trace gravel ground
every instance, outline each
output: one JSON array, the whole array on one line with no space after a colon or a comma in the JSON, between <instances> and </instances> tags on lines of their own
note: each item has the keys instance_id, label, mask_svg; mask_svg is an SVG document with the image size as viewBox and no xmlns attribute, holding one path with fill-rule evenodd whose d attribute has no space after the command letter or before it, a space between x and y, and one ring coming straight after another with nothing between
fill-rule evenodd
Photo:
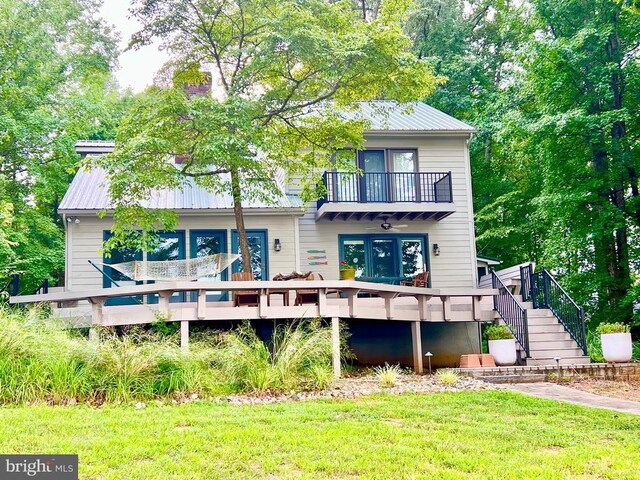
<instances>
[{"instance_id":1,"label":"gravel ground","mask_svg":"<svg viewBox=\"0 0 640 480\"><path fill-rule=\"evenodd\" d=\"M640 381L628 382L586 378L574 379L564 385L576 389L600 395L616 398L636 401L640 401Z\"/></svg>"},{"instance_id":2,"label":"gravel ground","mask_svg":"<svg viewBox=\"0 0 640 480\"><path fill-rule=\"evenodd\" d=\"M389 388L380 387L380 381L374 376L366 376L343 378L336 381L330 388L320 391L301 392L288 394L275 392L267 392L219 397L215 400L236 405L255 405L294 401L301 401L319 399L350 399L366 395L378 393L400 394L407 393L431 393L454 392L469 390L493 390L499 387L475 379L461 376L454 385L448 386L442 384L433 376L403 375L398 376L396 386Z\"/></svg>"}]
</instances>

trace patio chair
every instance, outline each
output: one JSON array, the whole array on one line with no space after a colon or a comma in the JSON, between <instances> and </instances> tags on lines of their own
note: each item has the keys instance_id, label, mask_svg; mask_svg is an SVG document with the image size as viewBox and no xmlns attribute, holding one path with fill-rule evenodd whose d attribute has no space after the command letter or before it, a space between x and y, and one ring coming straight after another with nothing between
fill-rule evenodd
<instances>
[{"instance_id":1,"label":"patio chair","mask_svg":"<svg viewBox=\"0 0 640 480\"><path fill-rule=\"evenodd\" d=\"M258 290L239 290L233 292L234 306L259 306L259 294ZM252 272L236 272L231 274L231 281L254 281L255 278Z\"/></svg>"},{"instance_id":2,"label":"patio chair","mask_svg":"<svg viewBox=\"0 0 640 480\"><path fill-rule=\"evenodd\" d=\"M428 283L429 271L425 271L416 275L413 279L409 280L402 281L400 285L406 286L410 286L426 288L428 287Z\"/></svg>"},{"instance_id":3,"label":"patio chair","mask_svg":"<svg viewBox=\"0 0 640 480\"><path fill-rule=\"evenodd\" d=\"M297 289L296 292L296 296L295 300L294 305L311 304L317 304L319 299L319 294L317 289ZM311 274L307 276L306 280L315 280L314 274ZM323 278L320 276L321 280Z\"/></svg>"}]
</instances>

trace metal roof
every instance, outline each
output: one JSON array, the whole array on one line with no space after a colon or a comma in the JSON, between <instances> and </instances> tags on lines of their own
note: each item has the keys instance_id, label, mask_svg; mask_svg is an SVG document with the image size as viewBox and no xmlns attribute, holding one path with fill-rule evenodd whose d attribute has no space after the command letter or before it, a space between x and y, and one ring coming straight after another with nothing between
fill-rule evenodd
<instances>
[{"instance_id":1,"label":"metal roof","mask_svg":"<svg viewBox=\"0 0 640 480\"><path fill-rule=\"evenodd\" d=\"M97 154L109 153L114 150L115 144L113 141L80 140L76 143L75 148L76 152L80 154L99 155Z\"/></svg>"},{"instance_id":2,"label":"metal roof","mask_svg":"<svg viewBox=\"0 0 640 480\"><path fill-rule=\"evenodd\" d=\"M103 169L96 169L90 171L82 170L76 174L58 209L60 212L71 211L99 211L113 208L108 195L108 180ZM233 202L231 196L227 194L212 193L197 185L190 179L183 189L175 189L159 191L144 205L146 208L157 209L188 210L212 210L233 209ZM299 197L292 195L282 195L274 204L253 200L244 201L242 206L246 209L298 209L302 211L303 203Z\"/></svg>"},{"instance_id":3,"label":"metal roof","mask_svg":"<svg viewBox=\"0 0 640 480\"><path fill-rule=\"evenodd\" d=\"M354 111L346 112L342 115L348 119L362 119L371 122L367 132L397 132L416 133L420 132L427 133L435 132L450 133L470 133L475 132L475 128L439 110L421 102L413 102L402 104L394 101L381 100L375 101L360 102L360 107Z\"/></svg>"}]
</instances>

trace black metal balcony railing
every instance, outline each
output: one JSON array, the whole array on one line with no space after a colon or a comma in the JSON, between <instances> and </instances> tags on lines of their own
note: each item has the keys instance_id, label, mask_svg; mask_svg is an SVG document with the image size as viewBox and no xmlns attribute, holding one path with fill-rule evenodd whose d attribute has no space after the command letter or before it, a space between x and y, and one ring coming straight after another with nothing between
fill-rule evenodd
<instances>
[{"instance_id":1,"label":"black metal balcony railing","mask_svg":"<svg viewBox=\"0 0 640 480\"><path fill-rule=\"evenodd\" d=\"M436 173L428 172L376 172L363 174L339 172L324 172L324 184L326 188L326 196L319 201L319 206L327 202L353 202L364 203L381 202L388 203L399 202L422 203L426 202L437 203L449 203L453 202L451 172Z\"/></svg>"}]
</instances>

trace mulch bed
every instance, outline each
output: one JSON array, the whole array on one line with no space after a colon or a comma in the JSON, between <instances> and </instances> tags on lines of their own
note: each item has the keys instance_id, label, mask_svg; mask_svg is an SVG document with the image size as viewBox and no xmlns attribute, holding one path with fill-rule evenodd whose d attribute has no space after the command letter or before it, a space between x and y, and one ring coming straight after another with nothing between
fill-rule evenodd
<instances>
[{"instance_id":1,"label":"mulch bed","mask_svg":"<svg viewBox=\"0 0 640 480\"><path fill-rule=\"evenodd\" d=\"M627 400L640 401L640 381L632 381L632 382L608 380L589 378L572 378L567 385L576 389L600 395Z\"/></svg>"},{"instance_id":2,"label":"mulch bed","mask_svg":"<svg viewBox=\"0 0 640 480\"><path fill-rule=\"evenodd\" d=\"M425 394L434 393L487 390L494 390L499 387L468 377L460 377L455 384L448 386L442 384L433 376L408 375L404 374L399 376L395 387L385 388L381 387L379 379L372 375L364 376L343 378L335 382L333 386L325 390L317 391L284 393L280 392L267 392L219 397L214 400L235 405L258 405L284 402L323 399L352 399L357 397L379 393L397 394L412 393L418 393Z\"/></svg>"}]
</instances>

